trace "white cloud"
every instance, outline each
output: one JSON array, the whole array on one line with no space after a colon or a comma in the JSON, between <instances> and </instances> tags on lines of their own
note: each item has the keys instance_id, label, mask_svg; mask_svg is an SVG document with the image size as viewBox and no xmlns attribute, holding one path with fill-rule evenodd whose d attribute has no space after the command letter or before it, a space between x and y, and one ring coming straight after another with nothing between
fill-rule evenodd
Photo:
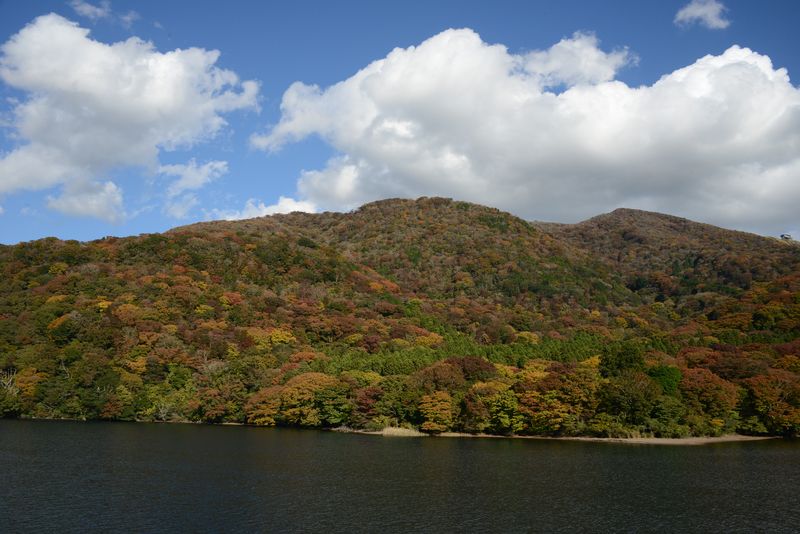
<instances>
[{"instance_id":1,"label":"white cloud","mask_svg":"<svg viewBox=\"0 0 800 534\"><path fill-rule=\"evenodd\" d=\"M674 23L680 25L690 25L695 23L700 24L710 29L722 29L726 28L730 25L730 21L724 17L727 9L719 0L693 0L679 10L674 19Z\"/></svg>"},{"instance_id":2,"label":"white cloud","mask_svg":"<svg viewBox=\"0 0 800 534\"><path fill-rule=\"evenodd\" d=\"M289 213L297 211L314 213L317 209L313 204L307 201L298 201L289 197L280 196L279 201L275 204L267 206L262 202L252 198L247 200L244 207L240 210L223 210L217 209L211 210L208 215L215 219L236 220L252 218L276 214Z\"/></svg>"},{"instance_id":3,"label":"white cloud","mask_svg":"<svg viewBox=\"0 0 800 534\"><path fill-rule=\"evenodd\" d=\"M160 151L189 147L211 138L227 124L222 114L239 109L257 109L258 84L253 81L240 81L235 73L215 66L220 52L195 48L179 49L164 53L155 50L152 44L135 38L109 45L89 38L89 31L55 14L49 14L36 19L0 47L0 78L7 84L28 94L28 98L13 107L15 136L25 142L0 158L0 195L23 190L40 190L63 184L67 192L73 182L96 181L113 168L132 166L154 171L159 168ZM53 206L69 205L68 213L80 213L80 205L55 202ZM102 213L91 206L87 206L86 214Z\"/></svg>"},{"instance_id":4,"label":"white cloud","mask_svg":"<svg viewBox=\"0 0 800 534\"><path fill-rule=\"evenodd\" d=\"M66 186L58 198L48 197L48 207L68 215L93 217L113 223L119 222L125 218L123 204L122 191L112 182L99 183L95 182L72 182Z\"/></svg>"},{"instance_id":5,"label":"white cloud","mask_svg":"<svg viewBox=\"0 0 800 534\"><path fill-rule=\"evenodd\" d=\"M133 24L135 22L141 18L138 12L131 10L124 14L120 15L118 17L121 24L126 28L130 28Z\"/></svg>"},{"instance_id":6,"label":"white cloud","mask_svg":"<svg viewBox=\"0 0 800 534\"><path fill-rule=\"evenodd\" d=\"M627 65L639 61L627 49L617 50L607 53L598 48L598 39L592 34L577 32L570 38L563 39L546 51L535 51L524 57L524 69L526 73L540 77L542 87L553 87L563 85L591 84L612 80L619 69Z\"/></svg>"},{"instance_id":7,"label":"white cloud","mask_svg":"<svg viewBox=\"0 0 800 534\"><path fill-rule=\"evenodd\" d=\"M190 211L200 203L195 194L191 193L188 193L177 198L170 199L164 206L163 212L172 217L178 219L183 219L187 218Z\"/></svg>"},{"instance_id":8,"label":"white cloud","mask_svg":"<svg viewBox=\"0 0 800 534\"><path fill-rule=\"evenodd\" d=\"M664 211L722 225L770 233L797 226L800 191L800 91L791 84L786 70L774 68L768 57L735 45L719 56L706 56L648 86L632 87L614 79L614 72L631 59L625 51L603 53L592 36L577 34L546 51L511 55L504 46L486 44L472 30L448 30L414 47L396 50L345 80L325 89L296 82L283 94L281 120L270 132L252 137L253 146L272 151L316 133L341 153L323 169L304 172L298 182L299 197L321 209L349 209L367 201L388 197L447 196L497 206L530 219L574 221L622 206ZM555 84L564 84L559 91L548 89Z\"/></svg>"},{"instance_id":9,"label":"white cloud","mask_svg":"<svg viewBox=\"0 0 800 534\"><path fill-rule=\"evenodd\" d=\"M228 163L225 161L211 161L198 166L195 160L191 159L187 164L162 165L159 169L159 173L172 176L176 176L180 177L167 188L167 197L174 197L188 190L196 190L201 188L210 182L222 176L228 172Z\"/></svg>"},{"instance_id":10,"label":"white cloud","mask_svg":"<svg viewBox=\"0 0 800 534\"><path fill-rule=\"evenodd\" d=\"M99 5L94 5L83 0L72 0L68 3L78 15L87 18L93 22L102 19L110 20L119 23L125 28L130 29L134 22L141 18L140 14L133 10L118 15L113 12L111 8L111 2L107 0L101 1Z\"/></svg>"},{"instance_id":11,"label":"white cloud","mask_svg":"<svg viewBox=\"0 0 800 534\"><path fill-rule=\"evenodd\" d=\"M162 165L159 169L160 174L180 177L170 184L166 192L167 201L163 211L172 217L180 219L186 218L190 210L199 204L197 197L193 193L182 194L187 191L194 191L200 189L210 182L222 176L228 172L228 163L224 161L211 161L199 166L195 160L191 159L187 164Z\"/></svg>"},{"instance_id":12,"label":"white cloud","mask_svg":"<svg viewBox=\"0 0 800 534\"><path fill-rule=\"evenodd\" d=\"M85 17L93 21L105 18L109 18L112 14L110 1L105 0L100 2L99 7L83 0L72 0L68 3L78 15Z\"/></svg>"}]
</instances>

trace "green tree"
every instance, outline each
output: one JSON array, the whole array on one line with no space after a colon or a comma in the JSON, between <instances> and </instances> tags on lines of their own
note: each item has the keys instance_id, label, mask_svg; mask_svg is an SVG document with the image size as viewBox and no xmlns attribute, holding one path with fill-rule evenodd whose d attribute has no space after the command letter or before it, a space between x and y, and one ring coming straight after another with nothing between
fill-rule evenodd
<instances>
[{"instance_id":1,"label":"green tree","mask_svg":"<svg viewBox=\"0 0 800 534\"><path fill-rule=\"evenodd\" d=\"M641 340L636 339L610 343L604 346L602 350L599 369L603 377L608 377L617 376L627 371L636 371L644 368L644 351Z\"/></svg>"}]
</instances>

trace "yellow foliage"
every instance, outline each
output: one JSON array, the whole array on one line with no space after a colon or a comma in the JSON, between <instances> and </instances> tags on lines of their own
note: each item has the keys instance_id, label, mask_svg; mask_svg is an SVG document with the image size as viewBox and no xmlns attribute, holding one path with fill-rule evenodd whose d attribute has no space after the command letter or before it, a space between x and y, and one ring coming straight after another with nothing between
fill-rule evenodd
<instances>
[{"instance_id":1,"label":"yellow foliage","mask_svg":"<svg viewBox=\"0 0 800 534\"><path fill-rule=\"evenodd\" d=\"M143 381L141 377L137 374L130 372L126 369L114 367L118 373L120 377L120 383L130 390L137 390L143 386Z\"/></svg>"},{"instance_id":2,"label":"yellow foliage","mask_svg":"<svg viewBox=\"0 0 800 534\"><path fill-rule=\"evenodd\" d=\"M53 295L46 300L46 303L55 303L60 302L66 299L66 295Z\"/></svg>"},{"instance_id":3,"label":"yellow foliage","mask_svg":"<svg viewBox=\"0 0 800 534\"><path fill-rule=\"evenodd\" d=\"M423 431L435 433L443 432L449 430L453 423L454 415L454 410L453 401L451 395L444 391L437 391L431 394L423 396L420 400L419 405L419 410L425 420L420 427Z\"/></svg>"},{"instance_id":4,"label":"yellow foliage","mask_svg":"<svg viewBox=\"0 0 800 534\"><path fill-rule=\"evenodd\" d=\"M141 314L140 308L134 304L127 303L119 306L112 312L119 320L125 324L130 325L134 324Z\"/></svg>"},{"instance_id":5,"label":"yellow foliage","mask_svg":"<svg viewBox=\"0 0 800 534\"><path fill-rule=\"evenodd\" d=\"M95 304L96 307L102 311L104 311L110 306L111 306L112 302L107 300L101 300Z\"/></svg>"},{"instance_id":6,"label":"yellow foliage","mask_svg":"<svg viewBox=\"0 0 800 534\"><path fill-rule=\"evenodd\" d=\"M50 265L48 270L49 274L54 275L59 275L65 273L68 268L68 264L61 262L57 262Z\"/></svg>"},{"instance_id":7,"label":"yellow foliage","mask_svg":"<svg viewBox=\"0 0 800 534\"><path fill-rule=\"evenodd\" d=\"M139 341L146 344L150 345L156 342L160 336L158 332L139 332Z\"/></svg>"},{"instance_id":8,"label":"yellow foliage","mask_svg":"<svg viewBox=\"0 0 800 534\"><path fill-rule=\"evenodd\" d=\"M373 282L369 282L368 287L370 291L375 292L382 292L384 288L384 286L378 282L372 281Z\"/></svg>"},{"instance_id":9,"label":"yellow foliage","mask_svg":"<svg viewBox=\"0 0 800 534\"><path fill-rule=\"evenodd\" d=\"M601 359L599 355L595 355L582 361L578 365L597 369L599 367Z\"/></svg>"},{"instance_id":10,"label":"yellow foliage","mask_svg":"<svg viewBox=\"0 0 800 534\"><path fill-rule=\"evenodd\" d=\"M280 394L282 415L287 423L305 426L318 426L321 422L321 413L314 403L315 393L320 390L333 387L339 383L337 379L329 375L316 372L309 372L294 377L287 381Z\"/></svg>"},{"instance_id":11,"label":"yellow foliage","mask_svg":"<svg viewBox=\"0 0 800 534\"><path fill-rule=\"evenodd\" d=\"M294 335L290 332L279 328L275 328L270 331L268 335L268 340L271 345L282 344L287 344L294 343L297 341Z\"/></svg>"},{"instance_id":12,"label":"yellow foliage","mask_svg":"<svg viewBox=\"0 0 800 534\"><path fill-rule=\"evenodd\" d=\"M528 371L539 372L544 373L546 370L552 363L551 361L539 359L533 359L527 361L524 366L524 369Z\"/></svg>"},{"instance_id":13,"label":"yellow foliage","mask_svg":"<svg viewBox=\"0 0 800 534\"><path fill-rule=\"evenodd\" d=\"M261 390L251 396L245 408L248 423L265 426L274 426L281 407L281 395L283 388L282 386L272 386Z\"/></svg>"},{"instance_id":14,"label":"yellow foliage","mask_svg":"<svg viewBox=\"0 0 800 534\"><path fill-rule=\"evenodd\" d=\"M550 374L545 370L553 363L545 360L534 359L526 362L524 368L520 371L516 377L516 381L537 382L548 376Z\"/></svg>"},{"instance_id":15,"label":"yellow foliage","mask_svg":"<svg viewBox=\"0 0 800 534\"><path fill-rule=\"evenodd\" d=\"M209 320L198 321L198 327L208 330L223 330L227 328L227 324L225 320L221 320L207 319Z\"/></svg>"},{"instance_id":16,"label":"yellow foliage","mask_svg":"<svg viewBox=\"0 0 800 534\"><path fill-rule=\"evenodd\" d=\"M540 336L533 332L525 331L517 333L517 340L526 343L534 345L540 343Z\"/></svg>"},{"instance_id":17,"label":"yellow foliage","mask_svg":"<svg viewBox=\"0 0 800 534\"><path fill-rule=\"evenodd\" d=\"M201 317L211 317L214 313L214 308L206 304L202 304L195 307L194 313Z\"/></svg>"},{"instance_id":18,"label":"yellow foliage","mask_svg":"<svg viewBox=\"0 0 800 534\"><path fill-rule=\"evenodd\" d=\"M68 313L57 318L50 322L47 327L50 330L56 329L68 319L70 314Z\"/></svg>"},{"instance_id":19,"label":"yellow foliage","mask_svg":"<svg viewBox=\"0 0 800 534\"><path fill-rule=\"evenodd\" d=\"M35 395L38 384L48 376L44 373L39 372L34 368L25 368L16 374L15 379L16 386L19 390L20 394L23 398L31 398Z\"/></svg>"},{"instance_id":20,"label":"yellow foliage","mask_svg":"<svg viewBox=\"0 0 800 534\"><path fill-rule=\"evenodd\" d=\"M519 369L513 366L505 365L506 364L495 363L494 365L498 372L498 375L503 378L511 378L515 377Z\"/></svg>"},{"instance_id":21,"label":"yellow foliage","mask_svg":"<svg viewBox=\"0 0 800 534\"><path fill-rule=\"evenodd\" d=\"M194 281L191 277L182 275L180 276L174 276L170 281L170 285L174 287L187 288L191 287L196 285Z\"/></svg>"},{"instance_id":22,"label":"yellow foliage","mask_svg":"<svg viewBox=\"0 0 800 534\"><path fill-rule=\"evenodd\" d=\"M220 302L225 309L229 309L234 306L238 305L242 303L244 299L239 293L233 292L226 292L218 298Z\"/></svg>"},{"instance_id":23,"label":"yellow foliage","mask_svg":"<svg viewBox=\"0 0 800 534\"><path fill-rule=\"evenodd\" d=\"M147 362L147 358L144 356L139 356L131 360L128 360L125 364L128 369L132 372L138 375L143 374L146 370Z\"/></svg>"},{"instance_id":24,"label":"yellow foliage","mask_svg":"<svg viewBox=\"0 0 800 534\"><path fill-rule=\"evenodd\" d=\"M246 331L251 340L260 348L265 349L269 349L278 344L291 344L297 341L294 335L290 332L279 328L275 328L267 330L257 327L248 327Z\"/></svg>"},{"instance_id":25,"label":"yellow foliage","mask_svg":"<svg viewBox=\"0 0 800 534\"><path fill-rule=\"evenodd\" d=\"M348 382L355 382L358 387L364 387L378 385L382 379L381 375L373 371L351 370L343 372L340 376L341 379Z\"/></svg>"},{"instance_id":26,"label":"yellow foliage","mask_svg":"<svg viewBox=\"0 0 800 534\"><path fill-rule=\"evenodd\" d=\"M492 380L487 382L476 382L469 390L484 398L488 398L493 396L510 388L509 384L496 380Z\"/></svg>"},{"instance_id":27,"label":"yellow foliage","mask_svg":"<svg viewBox=\"0 0 800 534\"><path fill-rule=\"evenodd\" d=\"M418 345L426 347L434 347L440 345L443 341L443 337L436 333L431 332L429 334L416 337L415 342Z\"/></svg>"}]
</instances>

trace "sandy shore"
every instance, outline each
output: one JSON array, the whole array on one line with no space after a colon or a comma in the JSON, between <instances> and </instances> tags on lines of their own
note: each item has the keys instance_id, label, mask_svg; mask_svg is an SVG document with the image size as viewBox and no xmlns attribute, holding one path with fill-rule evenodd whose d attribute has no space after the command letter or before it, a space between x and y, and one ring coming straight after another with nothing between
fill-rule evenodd
<instances>
[{"instance_id":1,"label":"sandy shore","mask_svg":"<svg viewBox=\"0 0 800 534\"><path fill-rule=\"evenodd\" d=\"M335 431L389 437L421 437L454 438L526 439L535 440L562 441L574 441L630 444L691 446L731 442L759 441L778 438L774 436L749 436L734 434L716 437L661 438L651 437L625 438L575 437L512 436L502 436L486 434L476 434L449 432L433 435L423 433L413 429L394 427L388 427L378 431L357 430L344 428L334 429Z\"/></svg>"}]
</instances>

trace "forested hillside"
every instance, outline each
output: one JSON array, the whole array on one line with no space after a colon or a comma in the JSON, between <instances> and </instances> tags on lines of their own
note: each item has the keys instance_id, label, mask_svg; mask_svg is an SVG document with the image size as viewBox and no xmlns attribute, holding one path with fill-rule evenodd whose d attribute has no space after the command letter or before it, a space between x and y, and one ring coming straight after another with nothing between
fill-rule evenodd
<instances>
[{"instance_id":1,"label":"forested hillside","mask_svg":"<svg viewBox=\"0 0 800 534\"><path fill-rule=\"evenodd\" d=\"M82 243L51 238L0 248L0 416L17 417L183 421L377 429L391 425L412 426L427 432L459 431L504 434L624 436L649 434L670 437L732 433L792 435L800 432L800 246L648 212L620 210L574 225L530 223L494 209L440 198L377 201L350 213L288 214L234 222L201 223L157 234Z\"/></svg>"}]
</instances>

